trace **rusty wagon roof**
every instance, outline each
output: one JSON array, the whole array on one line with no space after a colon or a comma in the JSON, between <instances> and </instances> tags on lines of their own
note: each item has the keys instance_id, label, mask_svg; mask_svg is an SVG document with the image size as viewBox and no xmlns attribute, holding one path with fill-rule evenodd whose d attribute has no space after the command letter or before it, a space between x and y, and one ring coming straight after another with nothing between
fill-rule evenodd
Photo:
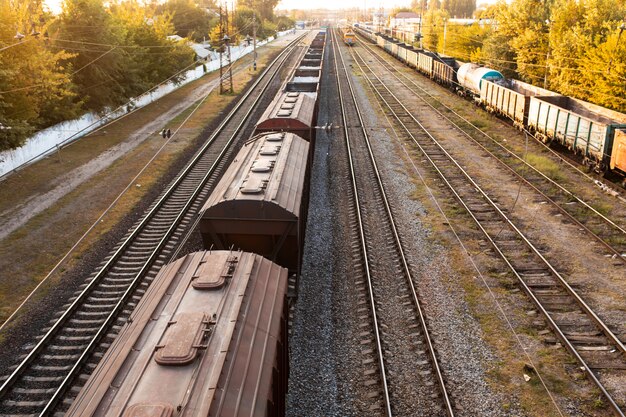
<instances>
[{"instance_id":1,"label":"rusty wagon roof","mask_svg":"<svg viewBox=\"0 0 626 417\"><path fill-rule=\"evenodd\" d=\"M203 207L203 218L255 218L298 219L305 185L309 148L309 142L292 133L282 132L275 132L263 135L243 146L214 190Z\"/></svg>"},{"instance_id":2,"label":"rusty wagon roof","mask_svg":"<svg viewBox=\"0 0 626 417\"><path fill-rule=\"evenodd\" d=\"M67 416L120 416L129 417L152 416L264 416L267 410L267 399L272 399L272 364L281 335L280 329L287 285L287 270L256 254L226 251L205 252L190 254L164 267L155 279L123 329L81 391L68 412Z\"/></svg>"},{"instance_id":3,"label":"rusty wagon roof","mask_svg":"<svg viewBox=\"0 0 626 417\"><path fill-rule=\"evenodd\" d=\"M313 127L315 109L316 93L296 92L284 92L281 94L277 95L273 101L265 111L257 123L256 128L263 130L296 130L309 129Z\"/></svg>"}]
</instances>

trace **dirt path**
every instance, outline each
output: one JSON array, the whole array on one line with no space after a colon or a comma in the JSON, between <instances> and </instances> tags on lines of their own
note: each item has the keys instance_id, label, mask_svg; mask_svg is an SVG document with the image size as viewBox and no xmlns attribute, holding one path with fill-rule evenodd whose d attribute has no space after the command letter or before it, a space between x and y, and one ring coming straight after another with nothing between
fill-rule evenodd
<instances>
[{"instance_id":1,"label":"dirt path","mask_svg":"<svg viewBox=\"0 0 626 417\"><path fill-rule=\"evenodd\" d=\"M158 134L168 122L182 113L196 102L212 92L220 84L216 74L212 74L201 79L200 84L193 89L174 106L156 117L131 133L126 140L106 150L86 163L52 180L53 188L46 192L33 194L18 205L0 213L0 239L3 239L37 215L49 208L55 203L89 179L108 167L121 157L127 154L150 137ZM274 47L284 46L293 39L294 35L290 34L275 40L270 44ZM236 74L245 68L240 67L235 70Z\"/></svg>"}]
</instances>

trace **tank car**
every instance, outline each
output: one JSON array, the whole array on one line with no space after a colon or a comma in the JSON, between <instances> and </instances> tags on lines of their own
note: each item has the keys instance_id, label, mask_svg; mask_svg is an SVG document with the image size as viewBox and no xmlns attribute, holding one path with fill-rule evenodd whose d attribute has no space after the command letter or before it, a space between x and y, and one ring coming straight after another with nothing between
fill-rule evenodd
<instances>
[{"instance_id":1,"label":"tank car","mask_svg":"<svg viewBox=\"0 0 626 417\"><path fill-rule=\"evenodd\" d=\"M474 95L480 96L481 86L484 80L493 82L503 80L504 78L500 72L490 68L480 66L473 63L465 63L458 68L457 75L458 82L460 86Z\"/></svg>"},{"instance_id":2,"label":"tank car","mask_svg":"<svg viewBox=\"0 0 626 417\"><path fill-rule=\"evenodd\" d=\"M309 143L295 134L282 132L261 135L247 142L238 153L203 207L199 226L205 248L227 249L232 247L260 254L295 272L299 271L299 265L303 248L308 198Z\"/></svg>"},{"instance_id":3,"label":"tank car","mask_svg":"<svg viewBox=\"0 0 626 417\"><path fill-rule=\"evenodd\" d=\"M190 254L162 268L111 346L80 392L66 415L72 417L97 416L143 417L148 416L282 416L286 412L284 404L288 374L287 323L287 305L288 271L256 254L226 251L207 251Z\"/></svg>"}]
</instances>

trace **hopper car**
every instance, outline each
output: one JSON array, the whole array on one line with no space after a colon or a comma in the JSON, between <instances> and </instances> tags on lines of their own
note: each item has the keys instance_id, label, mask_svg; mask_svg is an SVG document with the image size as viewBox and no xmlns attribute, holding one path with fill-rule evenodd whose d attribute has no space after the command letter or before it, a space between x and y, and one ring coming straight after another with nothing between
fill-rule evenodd
<instances>
[{"instance_id":1,"label":"hopper car","mask_svg":"<svg viewBox=\"0 0 626 417\"><path fill-rule=\"evenodd\" d=\"M315 131L319 109L319 97L320 84L324 61L326 31L320 31L315 37L311 44L302 57L298 64L282 86L278 93L257 122L254 134L274 132L291 132L313 143L315 136Z\"/></svg>"},{"instance_id":2,"label":"hopper car","mask_svg":"<svg viewBox=\"0 0 626 417\"><path fill-rule=\"evenodd\" d=\"M142 299L72 404L66 415L70 417L99 416L139 417L144 416L244 416L259 417L284 415L288 373L287 326L287 304L288 270L256 254L231 251L204 251L190 254L162 268Z\"/></svg>"},{"instance_id":3,"label":"hopper car","mask_svg":"<svg viewBox=\"0 0 626 417\"><path fill-rule=\"evenodd\" d=\"M515 126L528 132L544 143L552 142L561 144L577 155L581 156L584 164L597 173L613 172L626 177L626 114L621 113L580 100L569 97L513 79L506 79L497 70L472 63L466 63L425 50L421 50L401 43L385 34L379 33L363 25L355 25L354 31L407 65L437 82L453 89L461 95L470 97L489 111L510 119Z\"/></svg>"},{"instance_id":4,"label":"hopper car","mask_svg":"<svg viewBox=\"0 0 626 417\"><path fill-rule=\"evenodd\" d=\"M292 133L282 132L273 132L249 141L242 147L210 196L202 210L200 229L205 248L226 249L233 247L260 254L277 263L294 271L298 270L302 252L306 224L309 166L309 142Z\"/></svg>"}]
</instances>

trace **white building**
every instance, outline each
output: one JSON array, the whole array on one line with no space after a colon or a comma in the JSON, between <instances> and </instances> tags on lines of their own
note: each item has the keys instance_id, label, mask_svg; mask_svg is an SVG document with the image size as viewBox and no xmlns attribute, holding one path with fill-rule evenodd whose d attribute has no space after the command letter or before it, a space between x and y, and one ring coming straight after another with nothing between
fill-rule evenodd
<instances>
[{"instance_id":1,"label":"white building","mask_svg":"<svg viewBox=\"0 0 626 417\"><path fill-rule=\"evenodd\" d=\"M412 43L416 41L416 35L420 33L420 27L421 19L420 15L414 12L400 12L390 18L389 26L391 31L391 35L395 38L403 41L407 43Z\"/></svg>"}]
</instances>

